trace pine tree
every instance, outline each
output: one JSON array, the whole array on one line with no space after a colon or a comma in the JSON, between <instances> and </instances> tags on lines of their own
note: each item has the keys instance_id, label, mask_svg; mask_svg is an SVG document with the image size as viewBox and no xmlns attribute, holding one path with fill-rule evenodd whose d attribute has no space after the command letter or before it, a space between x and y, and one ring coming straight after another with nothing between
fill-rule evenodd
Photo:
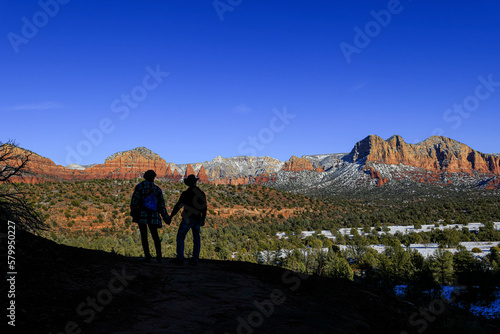
<instances>
[{"instance_id":1,"label":"pine tree","mask_svg":"<svg viewBox=\"0 0 500 334\"><path fill-rule=\"evenodd\" d=\"M329 277L336 278L344 278L348 279L352 281L354 277L353 272L346 258L340 252L336 252L330 249L326 258L324 269L324 274Z\"/></svg>"},{"instance_id":2,"label":"pine tree","mask_svg":"<svg viewBox=\"0 0 500 334\"><path fill-rule=\"evenodd\" d=\"M442 285L446 285L450 284L453 280L454 273L453 262L453 254L449 251L439 248L436 252L431 258L430 267L432 271L434 279L437 283Z\"/></svg>"},{"instance_id":3,"label":"pine tree","mask_svg":"<svg viewBox=\"0 0 500 334\"><path fill-rule=\"evenodd\" d=\"M464 246L460 245L457 249L458 250L453 256L453 264L456 276L459 284L469 285L472 284L471 279L472 274L475 270L477 260L474 257Z\"/></svg>"}]
</instances>

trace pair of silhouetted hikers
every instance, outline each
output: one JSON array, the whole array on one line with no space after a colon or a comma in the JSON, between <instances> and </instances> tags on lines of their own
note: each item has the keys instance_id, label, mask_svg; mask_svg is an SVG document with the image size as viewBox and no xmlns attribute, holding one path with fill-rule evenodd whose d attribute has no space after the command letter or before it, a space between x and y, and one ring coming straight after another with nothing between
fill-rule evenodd
<instances>
[{"instance_id":1,"label":"pair of silhouetted hikers","mask_svg":"<svg viewBox=\"0 0 500 334\"><path fill-rule=\"evenodd\" d=\"M170 225L172 219L182 207L183 208L181 224L179 226L176 239L177 245L177 256L174 262L178 264L184 264L184 243L187 233L192 229L193 237L193 255L189 262L190 264L194 265L198 264L201 245L200 236L200 227L204 225L207 211L207 203L205 193L195 185L198 179L194 175L190 175L184 178L184 183L189 187L181 195L173 209L171 215L168 215L165 205L162 191L154 182L156 174L153 170L149 170L144 173L144 180L135 187L130 206L133 221L138 223L141 236L141 240L145 255L145 260L150 262L151 258L149 248L147 230L149 228L155 245L157 260L160 263L162 258L161 245L157 229L162 227L162 218L166 224Z\"/></svg>"}]
</instances>

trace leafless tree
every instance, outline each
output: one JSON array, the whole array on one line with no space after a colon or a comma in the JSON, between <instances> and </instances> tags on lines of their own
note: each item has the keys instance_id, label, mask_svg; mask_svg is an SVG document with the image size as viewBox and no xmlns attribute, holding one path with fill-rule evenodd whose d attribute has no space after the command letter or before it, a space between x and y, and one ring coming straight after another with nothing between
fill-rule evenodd
<instances>
[{"instance_id":1,"label":"leafless tree","mask_svg":"<svg viewBox=\"0 0 500 334\"><path fill-rule=\"evenodd\" d=\"M11 181L15 177L23 177L23 171L26 171L28 162L30 158L31 153L21 154L16 154L15 149L17 146L14 141L10 140L6 143L0 143L0 229L5 229L9 220L14 222L18 228L34 232L45 229L46 227L40 214L28 203L25 192L19 190L19 187Z\"/></svg>"}]
</instances>

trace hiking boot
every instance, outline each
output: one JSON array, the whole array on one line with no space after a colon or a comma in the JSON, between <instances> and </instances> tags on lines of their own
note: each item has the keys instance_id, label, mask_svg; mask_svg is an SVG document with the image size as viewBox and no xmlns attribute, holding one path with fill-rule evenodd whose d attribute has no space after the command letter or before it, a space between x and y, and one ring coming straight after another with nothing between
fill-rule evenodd
<instances>
[{"instance_id":1,"label":"hiking boot","mask_svg":"<svg viewBox=\"0 0 500 334\"><path fill-rule=\"evenodd\" d=\"M180 259L176 259L178 258L171 260L171 262L177 265L183 265L184 263L184 261Z\"/></svg>"},{"instance_id":2,"label":"hiking boot","mask_svg":"<svg viewBox=\"0 0 500 334\"><path fill-rule=\"evenodd\" d=\"M189 264L193 266L194 266L198 265L198 261L193 259L191 259L190 261L189 259Z\"/></svg>"}]
</instances>

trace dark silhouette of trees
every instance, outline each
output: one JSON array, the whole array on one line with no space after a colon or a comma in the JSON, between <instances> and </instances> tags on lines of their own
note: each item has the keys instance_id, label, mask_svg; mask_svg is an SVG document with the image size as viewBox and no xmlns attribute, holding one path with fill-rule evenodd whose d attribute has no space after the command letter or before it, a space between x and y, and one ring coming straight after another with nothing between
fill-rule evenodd
<instances>
[{"instance_id":1,"label":"dark silhouette of trees","mask_svg":"<svg viewBox=\"0 0 500 334\"><path fill-rule=\"evenodd\" d=\"M22 172L26 170L29 159L31 154L18 155L15 151L16 145L14 141L11 140L6 143L0 143L0 213L1 229L7 229L7 225L8 221L13 221L18 228L34 232L45 229L45 225L42 215L34 209L25 196L26 192L20 190L11 180L15 177L23 177Z\"/></svg>"}]
</instances>

